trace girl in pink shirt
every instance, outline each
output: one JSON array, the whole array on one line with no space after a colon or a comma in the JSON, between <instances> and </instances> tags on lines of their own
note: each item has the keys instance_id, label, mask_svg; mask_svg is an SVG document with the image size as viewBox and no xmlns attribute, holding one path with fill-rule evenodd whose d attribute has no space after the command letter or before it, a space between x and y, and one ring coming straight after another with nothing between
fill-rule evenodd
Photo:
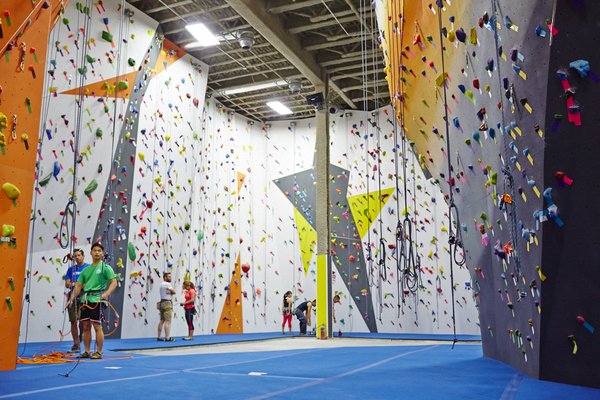
<instances>
[{"instance_id":1,"label":"girl in pink shirt","mask_svg":"<svg viewBox=\"0 0 600 400\"><path fill-rule=\"evenodd\" d=\"M194 328L193 321L194 316L196 313L195 305L196 293L194 285L191 281L184 281L183 285L185 301L179 304L184 307L185 314L185 318L188 325L188 336L183 338L183 340L192 340Z\"/></svg>"}]
</instances>

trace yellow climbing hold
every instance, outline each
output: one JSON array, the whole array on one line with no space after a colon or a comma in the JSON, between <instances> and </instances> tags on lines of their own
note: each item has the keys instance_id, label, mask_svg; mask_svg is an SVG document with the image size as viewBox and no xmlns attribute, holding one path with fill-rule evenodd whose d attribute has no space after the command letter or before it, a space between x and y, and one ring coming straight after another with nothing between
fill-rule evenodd
<instances>
[{"instance_id":1,"label":"yellow climbing hold","mask_svg":"<svg viewBox=\"0 0 600 400\"><path fill-rule=\"evenodd\" d=\"M20 191L17 186L11 183L7 182L2 185L3 192L4 191L8 198L12 200L16 200L19 196L20 195Z\"/></svg>"}]
</instances>

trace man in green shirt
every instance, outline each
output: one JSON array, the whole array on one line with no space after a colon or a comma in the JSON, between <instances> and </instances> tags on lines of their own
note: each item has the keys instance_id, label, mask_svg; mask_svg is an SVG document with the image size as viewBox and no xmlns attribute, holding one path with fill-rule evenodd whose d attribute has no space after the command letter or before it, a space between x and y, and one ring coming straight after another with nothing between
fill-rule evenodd
<instances>
[{"instance_id":1,"label":"man in green shirt","mask_svg":"<svg viewBox=\"0 0 600 400\"><path fill-rule=\"evenodd\" d=\"M78 295L83 291L81 299L81 311L80 320L83 326L83 338L85 351L79 356L82 358L101 359L104 339L104 335L101 324L103 317L103 313L106 306L106 301L117 286L116 276L111 266L103 262L104 249L102 245L98 243L94 243L91 248L92 264L82 271L77 282L67 306L68 307L76 301ZM92 325L96 334L96 343L97 351L90 355L91 331Z\"/></svg>"}]
</instances>

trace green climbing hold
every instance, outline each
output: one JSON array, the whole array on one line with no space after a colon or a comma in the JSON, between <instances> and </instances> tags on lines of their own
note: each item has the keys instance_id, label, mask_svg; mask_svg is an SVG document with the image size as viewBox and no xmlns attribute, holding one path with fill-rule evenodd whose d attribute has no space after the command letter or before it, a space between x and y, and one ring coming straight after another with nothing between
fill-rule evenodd
<instances>
[{"instance_id":1,"label":"green climbing hold","mask_svg":"<svg viewBox=\"0 0 600 400\"><path fill-rule=\"evenodd\" d=\"M112 42L113 40L113 36L110 32L104 31L102 31L102 36L101 34L102 39L108 42Z\"/></svg>"},{"instance_id":2,"label":"green climbing hold","mask_svg":"<svg viewBox=\"0 0 600 400\"><path fill-rule=\"evenodd\" d=\"M135 65L135 60L133 58L129 58L128 60L128 64L130 67L134 67Z\"/></svg>"},{"instance_id":3,"label":"green climbing hold","mask_svg":"<svg viewBox=\"0 0 600 400\"><path fill-rule=\"evenodd\" d=\"M198 240L201 241L204 237L204 232L201 230L199 230L197 236Z\"/></svg>"},{"instance_id":4,"label":"green climbing hold","mask_svg":"<svg viewBox=\"0 0 600 400\"><path fill-rule=\"evenodd\" d=\"M131 261L135 261L136 259L136 250L134 245L132 244L134 243L129 242L128 245L128 254L129 258Z\"/></svg>"},{"instance_id":5,"label":"green climbing hold","mask_svg":"<svg viewBox=\"0 0 600 400\"><path fill-rule=\"evenodd\" d=\"M84 190L84 194L87 196L89 196L95 191L98 186L97 180L93 179Z\"/></svg>"},{"instance_id":6,"label":"green climbing hold","mask_svg":"<svg viewBox=\"0 0 600 400\"><path fill-rule=\"evenodd\" d=\"M95 133L96 137L100 137L99 138L103 136L103 132L102 129L98 128L97 128Z\"/></svg>"},{"instance_id":7,"label":"green climbing hold","mask_svg":"<svg viewBox=\"0 0 600 400\"><path fill-rule=\"evenodd\" d=\"M42 187L46 186L49 182L53 175L53 174L51 171L48 175L40 180L39 180L38 184L41 188Z\"/></svg>"},{"instance_id":8,"label":"green climbing hold","mask_svg":"<svg viewBox=\"0 0 600 400\"><path fill-rule=\"evenodd\" d=\"M121 90L127 90L129 86L127 81L119 81L118 85L118 89Z\"/></svg>"}]
</instances>

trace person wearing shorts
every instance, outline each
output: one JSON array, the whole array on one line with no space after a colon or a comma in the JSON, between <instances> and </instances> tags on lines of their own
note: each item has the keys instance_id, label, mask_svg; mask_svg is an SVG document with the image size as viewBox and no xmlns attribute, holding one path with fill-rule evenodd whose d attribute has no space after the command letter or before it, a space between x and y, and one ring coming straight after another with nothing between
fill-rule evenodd
<instances>
[{"instance_id":1,"label":"person wearing shorts","mask_svg":"<svg viewBox=\"0 0 600 400\"><path fill-rule=\"evenodd\" d=\"M100 243L94 243L91 248L92 264L82 271L67 306L75 304L76 300L80 293L83 293L81 300L81 309L80 320L83 326L83 338L85 351L80 354L80 358L101 359L104 339L104 335L101 323L106 306L106 302L117 285L116 276L111 266L107 264L103 261L104 249ZM91 337L91 328L93 325L96 336L96 345L97 349L94 353L90 354Z\"/></svg>"},{"instance_id":2,"label":"person wearing shorts","mask_svg":"<svg viewBox=\"0 0 600 400\"><path fill-rule=\"evenodd\" d=\"M159 289L160 293L160 301L157 306L160 314L160 320L158 326L158 330L157 341L163 341L161 334L164 326L165 337L164 341L171 342L176 340L170 336L170 328L173 308L172 301L172 297L176 292L171 283L171 272L163 272L163 281L161 284Z\"/></svg>"},{"instance_id":3,"label":"person wearing shorts","mask_svg":"<svg viewBox=\"0 0 600 400\"><path fill-rule=\"evenodd\" d=\"M73 252L73 257L75 260L75 264L68 269L65 275L65 286L69 291L69 298L70 298L80 274L89 264L85 263L84 260L85 256L83 250L79 249L75 249ZM79 311L79 298L71 306L67 308L71 329L71 334L73 339L73 343L70 352L75 353L80 353L80 340L78 327L79 317L78 315Z\"/></svg>"}]
</instances>

